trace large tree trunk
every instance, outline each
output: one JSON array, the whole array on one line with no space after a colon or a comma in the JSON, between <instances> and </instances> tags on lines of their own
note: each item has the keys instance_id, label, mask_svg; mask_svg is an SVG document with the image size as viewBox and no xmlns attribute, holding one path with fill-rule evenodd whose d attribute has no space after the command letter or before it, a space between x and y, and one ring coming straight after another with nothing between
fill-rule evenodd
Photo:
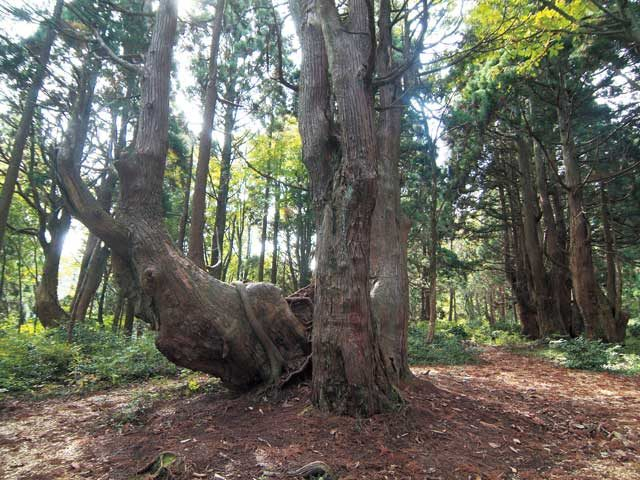
<instances>
[{"instance_id":1,"label":"large tree trunk","mask_svg":"<svg viewBox=\"0 0 640 480\"><path fill-rule=\"evenodd\" d=\"M56 29L61 17L64 4L64 0L57 0L54 9L53 14L46 24L44 36L41 47L40 54L32 80L24 101L23 110L11 150L8 167L4 176L4 182L0 196L0 251L3 248L9 213L23 157L24 150L31 127L39 93L46 75L52 46L56 37Z\"/></svg>"},{"instance_id":2,"label":"large tree trunk","mask_svg":"<svg viewBox=\"0 0 640 480\"><path fill-rule=\"evenodd\" d=\"M227 385L239 388L248 388L264 383L275 383L281 375L299 368L306 360L309 353L309 342L304 324L295 317L277 287L268 284L230 285L218 281L180 253L167 233L163 220L162 190L167 148L171 54L177 20L175 2L163 0L160 4L146 62L142 87L141 110L133 153L117 163L121 185L121 199L117 219L113 218L99 206L80 178L78 164L68 155L61 155L58 167L68 203L73 207L74 214L105 242L113 253L114 270L119 272L119 282L127 291L128 302L134 300L136 315L151 323L158 333L156 343L162 353L179 365L216 375ZM81 87L71 121L74 126L91 105L91 88ZM74 135L70 132L65 143L72 143Z\"/></svg>"},{"instance_id":3,"label":"large tree trunk","mask_svg":"<svg viewBox=\"0 0 640 480\"><path fill-rule=\"evenodd\" d=\"M408 279L406 269L406 247L403 243L407 220L403 217L400 205L400 179L399 170L402 103L399 97L401 91L395 81L380 88L380 106L382 110L379 116L377 134L381 141L379 147L377 194L372 221L370 262L371 260L371 305L374 321L378 332L383 361L388 372L396 383L405 378L411 376L407 360L408 304ZM380 4L379 19L379 43L377 52L376 69L379 76L384 77L390 73L393 68L392 52L391 5L389 0L382 0Z\"/></svg>"},{"instance_id":4,"label":"large tree trunk","mask_svg":"<svg viewBox=\"0 0 640 480\"><path fill-rule=\"evenodd\" d=\"M534 158L536 170L536 181L545 228L545 239L546 251L550 261L549 275L551 292L554 298L556 305L555 309L559 314L567 334L576 335L572 322L571 299L571 282L567 257L566 247L563 243L559 229L564 228L562 212L560 212L561 218L557 219L554 213L549 193L545 162L540 146L536 141L534 145Z\"/></svg>"},{"instance_id":5,"label":"large tree trunk","mask_svg":"<svg viewBox=\"0 0 640 480\"><path fill-rule=\"evenodd\" d=\"M306 1L292 4L297 13L303 56L301 70L300 101L300 125L303 142L303 158L311 174L318 225L316 284L314 307L312 400L319 407L333 412L369 415L389 407L395 395L380 354L380 347L373 321L369 291L369 267L371 220L376 198L378 149L375 130L371 75L374 65L372 35L354 35L350 32L374 32L372 4L359 0L350 3L348 20L343 25L333 0L321 0L314 3ZM337 112L338 133L332 130L329 73Z\"/></svg>"},{"instance_id":6,"label":"large tree trunk","mask_svg":"<svg viewBox=\"0 0 640 480\"><path fill-rule=\"evenodd\" d=\"M570 218L570 248L569 253L573 287L576 301L585 325L585 333L588 338L602 339L613 342L622 340L616 327L614 315L596 279L591 241L590 226L586 215L583 197L583 185L573 133L571 116L572 108L570 95L565 85L559 86L557 111L563 159L566 171L566 183L569 191L568 195Z\"/></svg>"},{"instance_id":7,"label":"large tree trunk","mask_svg":"<svg viewBox=\"0 0 640 480\"><path fill-rule=\"evenodd\" d=\"M209 160L211 152L211 137L217 97L217 79L219 42L224 18L225 0L218 0L215 17L213 23L209 63L202 129L200 134L197 166L193 192L191 221L189 235L189 242L188 257L201 268L205 269L204 252L204 234L206 199L206 188L209 170Z\"/></svg>"}]
</instances>

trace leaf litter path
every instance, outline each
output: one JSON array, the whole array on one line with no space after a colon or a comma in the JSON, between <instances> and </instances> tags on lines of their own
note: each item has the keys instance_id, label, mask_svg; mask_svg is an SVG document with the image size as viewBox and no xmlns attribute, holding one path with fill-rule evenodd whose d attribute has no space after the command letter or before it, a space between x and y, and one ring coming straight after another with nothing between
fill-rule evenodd
<instances>
[{"instance_id":1,"label":"leaf litter path","mask_svg":"<svg viewBox=\"0 0 640 480\"><path fill-rule=\"evenodd\" d=\"M601 373L569 371L544 360L517 355L500 348L485 348L480 365L414 368L417 380L402 390L407 403L401 411L368 419L341 418L320 413L310 407L308 387L300 387L281 394L281 399L268 401L251 395L235 396L220 388L188 396L184 380L163 380L86 396L42 401L7 400L0 405L0 479L127 479L162 451L175 451L183 461L175 478L186 479L213 478L216 474L228 479L288 478L285 472L319 459L331 465L342 479L515 479L640 479L640 379Z\"/></svg>"}]
</instances>

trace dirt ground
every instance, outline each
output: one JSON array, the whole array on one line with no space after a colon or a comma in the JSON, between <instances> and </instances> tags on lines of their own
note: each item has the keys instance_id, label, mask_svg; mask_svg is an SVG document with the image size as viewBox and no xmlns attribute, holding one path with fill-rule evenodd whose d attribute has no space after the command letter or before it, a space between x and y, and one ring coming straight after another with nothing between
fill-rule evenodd
<instances>
[{"instance_id":1,"label":"dirt ground","mask_svg":"<svg viewBox=\"0 0 640 480\"><path fill-rule=\"evenodd\" d=\"M484 350L481 364L456 367L427 367L414 369L417 380L403 390L407 405L400 411L368 419L342 418L319 413L310 406L308 386L297 387L270 401L250 395L234 396L220 387L190 393L183 380L165 380L79 397L50 399L45 401L8 400L0 404L0 479L128 479L162 451L176 452L181 460L176 477L187 479L250 479L291 478L287 473L309 462L322 459L343 479L608 479L613 480L640 479L640 379L601 373L570 371L540 359L517 355L496 347Z\"/></svg>"}]
</instances>

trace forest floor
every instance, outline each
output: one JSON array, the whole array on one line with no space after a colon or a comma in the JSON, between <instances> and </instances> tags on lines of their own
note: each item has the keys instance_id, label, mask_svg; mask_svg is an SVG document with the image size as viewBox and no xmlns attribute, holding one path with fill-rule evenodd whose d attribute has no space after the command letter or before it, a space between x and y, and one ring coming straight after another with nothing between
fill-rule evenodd
<instances>
[{"instance_id":1,"label":"forest floor","mask_svg":"<svg viewBox=\"0 0 640 480\"><path fill-rule=\"evenodd\" d=\"M308 386L301 386L281 394L281 399L268 401L251 395L235 396L202 377L203 387L193 380L160 379L125 388L77 396L44 400L9 399L0 404L0 479L128 479L163 451L176 452L181 460L175 478L254 479L287 478L286 472L318 459L332 466L341 479L640 479L640 377L568 370L543 359L515 354L503 348L484 347L480 364L449 367L415 367L417 380L403 390L407 405L400 411L368 419L344 418L322 414L310 407Z\"/></svg>"}]
</instances>

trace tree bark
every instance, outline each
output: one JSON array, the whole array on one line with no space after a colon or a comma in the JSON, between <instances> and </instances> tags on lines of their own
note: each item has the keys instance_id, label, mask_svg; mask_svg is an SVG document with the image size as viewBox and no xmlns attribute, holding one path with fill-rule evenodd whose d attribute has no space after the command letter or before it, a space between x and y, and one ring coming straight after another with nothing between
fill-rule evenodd
<instances>
[{"instance_id":1,"label":"tree bark","mask_svg":"<svg viewBox=\"0 0 640 480\"><path fill-rule=\"evenodd\" d=\"M369 281L371 219L376 199L378 150L375 128L371 76L374 65L372 6L365 1L357 0L350 2L348 20L343 24L332 0L294 2L291 7L297 17L302 51L300 94L300 128L303 141L303 159L310 173L318 226L316 284L314 307L312 401L321 409L341 413L369 415L387 408L395 401L395 395L380 354L380 346L372 317ZM331 90L335 99L339 132L332 129ZM353 31L369 33L365 35L352 35Z\"/></svg>"},{"instance_id":2,"label":"tree bark","mask_svg":"<svg viewBox=\"0 0 640 480\"><path fill-rule=\"evenodd\" d=\"M209 162L211 151L211 136L217 98L217 75L218 65L217 60L224 16L225 0L218 0L216 11L213 21L208 74L203 117L203 124L199 140L198 158L192 203L191 225L190 223L188 257L201 268L205 269L204 250L204 234L206 199L206 188L209 170Z\"/></svg>"},{"instance_id":3,"label":"tree bark","mask_svg":"<svg viewBox=\"0 0 640 480\"><path fill-rule=\"evenodd\" d=\"M265 259L267 235L268 231L268 214L270 190L270 181L267 179L265 184L264 199L265 203L263 209L263 214L261 224L261 244L258 268L258 281L260 282L264 281Z\"/></svg>"},{"instance_id":4,"label":"tree bark","mask_svg":"<svg viewBox=\"0 0 640 480\"><path fill-rule=\"evenodd\" d=\"M380 140L377 166L377 195L372 218L370 259L371 263L371 305L374 322L378 332L383 362L388 373L395 383L412 376L407 359L407 341L409 312L408 301L408 278L406 268L406 249L404 232L408 219L404 218L400 206L400 176L399 171L401 123L403 107L399 82L392 82L381 87L379 94L381 112L378 117L377 136ZM379 34L376 63L376 73L381 77L388 75L394 67L392 56L392 43L391 1L382 0L380 4L378 28Z\"/></svg>"},{"instance_id":5,"label":"tree bark","mask_svg":"<svg viewBox=\"0 0 640 480\"><path fill-rule=\"evenodd\" d=\"M3 248L10 209L23 157L24 150L32 123L38 96L43 84L47 71L51 50L56 37L56 29L61 17L64 4L64 0L57 0L54 9L53 14L49 21L42 43L37 66L30 86L27 92L20 121L17 129L9 160L9 164L4 177L4 182L0 196L0 251Z\"/></svg>"}]
</instances>

